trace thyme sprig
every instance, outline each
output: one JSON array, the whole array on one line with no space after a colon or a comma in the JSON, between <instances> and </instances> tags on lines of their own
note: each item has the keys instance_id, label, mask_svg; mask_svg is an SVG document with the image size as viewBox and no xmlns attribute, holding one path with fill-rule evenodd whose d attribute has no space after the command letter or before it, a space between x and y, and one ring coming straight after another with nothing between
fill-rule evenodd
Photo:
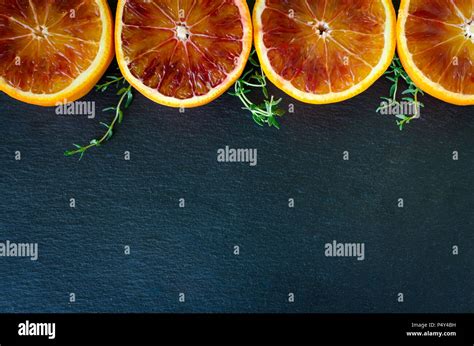
<instances>
[{"instance_id":1,"label":"thyme sprig","mask_svg":"<svg viewBox=\"0 0 474 346\"><path fill-rule=\"evenodd\" d=\"M376 112L380 113L387 108L397 107L398 109L402 109L400 102L397 98L401 87L400 82L404 81L407 86L405 90L401 92L401 101L409 102L413 105L414 113L413 115L397 114L396 116L399 120L396 122L400 130L403 130L405 125L409 124L411 121L420 117L419 109L425 106L417 100L420 94L424 95L423 91L416 86L404 69L398 57L396 55L389 68L385 73L387 79L392 82L392 84L389 97L380 97L384 100L384 104L377 108Z\"/></svg>"},{"instance_id":2,"label":"thyme sprig","mask_svg":"<svg viewBox=\"0 0 474 346\"><path fill-rule=\"evenodd\" d=\"M253 120L260 126L264 126L267 123L269 127L281 128L276 118L284 115L285 111L279 107L282 99L275 99L273 95L269 96L266 77L259 63L255 58L255 50L253 50L249 58L249 61L254 68L247 71L235 84L233 92L229 92L229 94L238 97L241 101L243 105L242 109L249 111L252 115ZM247 97L247 93L251 93L252 89L261 89L262 92L265 99L262 104L256 104Z\"/></svg>"},{"instance_id":3,"label":"thyme sprig","mask_svg":"<svg viewBox=\"0 0 474 346\"><path fill-rule=\"evenodd\" d=\"M100 92L105 92L110 86L115 85L117 89L121 87L117 92L116 95L120 97L116 106L110 107L103 109L103 112L107 112L112 111L116 113L110 124L102 122L99 123L107 129L103 136L98 139L93 139L87 145L83 146L76 144L72 145L77 149L65 151L64 155L69 156L80 155L79 160L81 160L86 152L88 150L94 147L99 147L113 136L114 132L115 126L122 123L125 109L129 108L133 100L133 90L131 85L126 81L124 77L114 76L107 76L106 78L108 81L102 84L96 85L96 90Z\"/></svg>"}]
</instances>

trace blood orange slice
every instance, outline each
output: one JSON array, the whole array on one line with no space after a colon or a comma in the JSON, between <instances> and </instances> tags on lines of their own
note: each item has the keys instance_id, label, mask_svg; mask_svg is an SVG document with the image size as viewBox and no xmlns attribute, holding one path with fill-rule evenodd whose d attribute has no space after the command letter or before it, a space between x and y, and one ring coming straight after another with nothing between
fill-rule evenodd
<instances>
[{"instance_id":1,"label":"blood orange slice","mask_svg":"<svg viewBox=\"0 0 474 346\"><path fill-rule=\"evenodd\" d=\"M110 11L106 0L75 1L43 0L16 1L0 0L0 90L21 101L42 106L53 106L59 103L75 101L89 92L107 69L113 57L113 28Z\"/></svg>"},{"instance_id":2,"label":"blood orange slice","mask_svg":"<svg viewBox=\"0 0 474 346\"><path fill-rule=\"evenodd\" d=\"M116 21L116 54L121 71L127 80L141 93L155 102L172 107L196 107L210 102L226 91L241 75L245 67L252 46L252 30L250 13L245 0L168 0L154 1L132 0L119 0Z\"/></svg>"},{"instance_id":3,"label":"blood orange slice","mask_svg":"<svg viewBox=\"0 0 474 346\"><path fill-rule=\"evenodd\" d=\"M317 104L332 103L348 99L364 91L370 86L385 72L394 56L396 41L395 29L396 21L394 8L390 0L361 0L357 1L343 0L320 0L316 1L302 0L257 0L254 11L255 46L261 63L265 73L276 86L295 98L304 102Z\"/></svg>"},{"instance_id":4,"label":"blood orange slice","mask_svg":"<svg viewBox=\"0 0 474 346\"><path fill-rule=\"evenodd\" d=\"M458 105L474 105L474 0L403 0L400 8L397 34L398 38L398 50L402 64L413 81L422 89L433 96L450 103Z\"/></svg>"}]
</instances>

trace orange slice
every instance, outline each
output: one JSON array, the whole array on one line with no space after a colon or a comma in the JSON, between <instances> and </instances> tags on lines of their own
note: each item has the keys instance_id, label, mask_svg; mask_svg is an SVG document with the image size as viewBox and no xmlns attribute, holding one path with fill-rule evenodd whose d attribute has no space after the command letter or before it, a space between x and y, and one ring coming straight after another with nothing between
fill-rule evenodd
<instances>
[{"instance_id":1,"label":"orange slice","mask_svg":"<svg viewBox=\"0 0 474 346\"><path fill-rule=\"evenodd\" d=\"M403 0L400 7L397 33L398 37L398 50L401 61L406 71L417 86L429 94L446 102L458 105L474 105L474 0Z\"/></svg>"},{"instance_id":2,"label":"orange slice","mask_svg":"<svg viewBox=\"0 0 474 346\"><path fill-rule=\"evenodd\" d=\"M0 90L17 99L32 104L44 106L53 106L61 103L75 101L89 92L107 69L113 57L113 27L110 11L106 0L74 1L31 0L27 1L12 1L0 0Z\"/></svg>"},{"instance_id":3,"label":"orange slice","mask_svg":"<svg viewBox=\"0 0 474 346\"><path fill-rule=\"evenodd\" d=\"M374 0L342 1L320 0L316 1L302 0L257 0L254 10L255 45L263 70L273 84L291 96L303 102L318 104L339 102L355 96L366 90L386 71L394 56L396 43L395 27L396 23L395 11L390 0Z\"/></svg>"},{"instance_id":4,"label":"orange slice","mask_svg":"<svg viewBox=\"0 0 474 346\"><path fill-rule=\"evenodd\" d=\"M207 104L221 95L239 78L245 67L252 45L252 30L250 13L245 0L166 0L154 1L132 0L119 0L116 21L116 53L118 62L123 75L137 90L150 99L165 106L189 108Z\"/></svg>"}]
</instances>

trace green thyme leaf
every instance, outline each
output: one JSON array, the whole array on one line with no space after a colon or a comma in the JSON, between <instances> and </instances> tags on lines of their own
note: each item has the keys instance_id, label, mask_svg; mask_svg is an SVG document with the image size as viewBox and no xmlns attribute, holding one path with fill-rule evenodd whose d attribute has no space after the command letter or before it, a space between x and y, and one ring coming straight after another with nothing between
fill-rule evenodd
<instances>
[{"instance_id":1,"label":"green thyme leaf","mask_svg":"<svg viewBox=\"0 0 474 346\"><path fill-rule=\"evenodd\" d=\"M407 95L401 98L402 101L409 102L414 105L415 112L416 113L410 116L402 115L396 115L397 118L402 120L396 122L401 131L404 127L404 126L420 116L418 112L419 108L425 106L418 101L418 94L424 95L423 91L416 86L406 72L397 56L395 56L390 67L385 74L387 80L392 82L389 92L389 97L381 97L381 99L388 104L384 106L379 106L376 111L379 113L383 110L391 106L400 105L399 101L397 99L401 86L400 82L403 80L407 87L405 90L401 91L400 95Z\"/></svg>"},{"instance_id":2,"label":"green thyme leaf","mask_svg":"<svg viewBox=\"0 0 474 346\"><path fill-rule=\"evenodd\" d=\"M228 93L231 95L239 98L243 105L242 109L246 110L250 112L255 123L260 126L267 125L279 129L280 126L276 118L284 115L285 111L277 106L281 103L281 99L275 101L274 97L269 95L267 87L267 80L258 62L254 49L249 58L249 63L257 69L251 69L244 73L240 79L234 84L234 91ZM246 96L255 89L260 89L264 97L264 101L263 104L257 105Z\"/></svg>"}]
</instances>

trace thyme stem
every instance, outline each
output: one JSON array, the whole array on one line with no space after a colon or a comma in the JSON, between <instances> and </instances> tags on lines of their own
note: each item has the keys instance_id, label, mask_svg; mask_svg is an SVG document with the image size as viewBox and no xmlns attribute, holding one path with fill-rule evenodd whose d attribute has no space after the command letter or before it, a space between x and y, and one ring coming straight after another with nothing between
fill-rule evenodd
<instances>
[{"instance_id":1,"label":"thyme stem","mask_svg":"<svg viewBox=\"0 0 474 346\"><path fill-rule=\"evenodd\" d=\"M72 145L77 149L65 151L64 155L69 156L80 155L79 160L81 160L86 152L87 151L92 148L101 146L104 142L108 141L113 135L115 126L123 121L123 110L129 107L133 100L133 91L132 86L127 83L124 77L110 76L105 77L111 80L103 84L96 85L96 90L103 92L107 90L109 86L116 84L117 88L120 84L124 85L117 93L120 97L116 106L107 108L103 110L104 112L114 110L115 115L111 123L107 124L102 122L100 124L106 127L107 131L98 139L91 140L88 145L82 146L75 144Z\"/></svg>"}]
</instances>

